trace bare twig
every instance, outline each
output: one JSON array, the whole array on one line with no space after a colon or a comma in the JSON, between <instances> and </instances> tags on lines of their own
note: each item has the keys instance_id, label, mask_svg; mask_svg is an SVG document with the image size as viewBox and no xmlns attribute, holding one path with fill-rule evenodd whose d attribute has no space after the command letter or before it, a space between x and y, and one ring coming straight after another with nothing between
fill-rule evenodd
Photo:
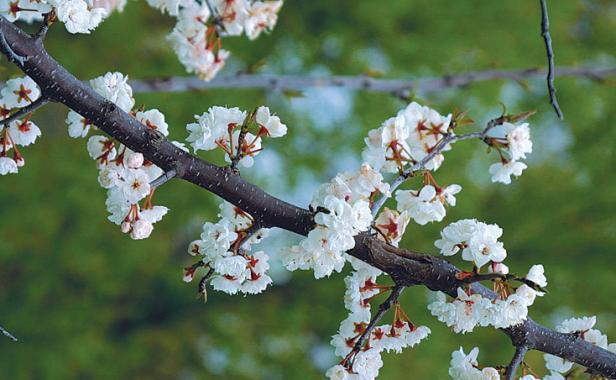
<instances>
[{"instance_id":1,"label":"bare twig","mask_svg":"<svg viewBox=\"0 0 616 380\"><path fill-rule=\"evenodd\" d=\"M505 376L505 380L513 380L518 368L523 361L525 355L529 348L523 345L516 347L516 351L512 360L508 366L507 365Z\"/></svg>"},{"instance_id":2,"label":"bare twig","mask_svg":"<svg viewBox=\"0 0 616 380\"><path fill-rule=\"evenodd\" d=\"M333 87L372 92L384 92L403 97L413 92L429 93L451 88L465 87L474 83L496 80L504 80L522 81L527 79L545 76L548 70L538 68L529 68L514 70L490 70L461 73L437 77L388 79L367 77L362 75L356 76L345 75L335 76L314 76L240 73L233 75L219 76L208 82L202 80L197 77L173 77L156 79L132 80L128 82L136 93L198 91L221 88L232 89L249 89L254 88L275 91L300 91L310 88ZM558 67L554 74L559 77L569 77L588 78L592 80L601 80L616 75L616 67L597 68L591 67Z\"/></svg>"},{"instance_id":3,"label":"bare twig","mask_svg":"<svg viewBox=\"0 0 616 380\"><path fill-rule=\"evenodd\" d=\"M52 21L51 21L54 14L54 13L53 9L51 12L45 14L41 25L39 29L33 36L36 40L42 41L44 40L47 34Z\"/></svg>"},{"instance_id":4,"label":"bare twig","mask_svg":"<svg viewBox=\"0 0 616 380\"><path fill-rule=\"evenodd\" d=\"M546 0L539 0L541 9L541 34L545 44L548 61L547 85L549 94L550 101L559 119L563 119L564 117L563 113L558 103L556 95L556 90L554 84L555 68L551 37L549 31L549 20Z\"/></svg>"},{"instance_id":5,"label":"bare twig","mask_svg":"<svg viewBox=\"0 0 616 380\"><path fill-rule=\"evenodd\" d=\"M216 32L219 36L220 35L225 31L225 27L223 21L222 23L222 18L218 13L216 9L212 6L210 0L204 0L209 10L214 24L216 28Z\"/></svg>"},{"instance_id":6,"label":"bare twig","mask_svg":"<svg viewBox=\"0 0 616 380\"><path fill-rule=\"evenodd\" d=\"M151 188L156 188L162 185L177 176L177 172L174 168L165 172L157 178L153 180L150 184Z\"/></svg>"},{"instance_id":7,"label":"bare twig","mask_svg":"<svg viewBox=\"0 0 616 380\"><path fill-rule=\"evenodd\" d=\"M7 330L4 327L0 326L0 331L1 333L9 338L15 342L16 342L19 340L14 336Z\"/></svg>"},{"instance_id":8,"label":"bare twig","mask_svg":"<svg viewBox=\"0 0 616 380\"><path fill-rule=\"evenodd\" d=\"M47 104L50 100L44 96L42 96L27 106L24 107L15 112L7 118L0 121L0 126L6 125L20 118L25 115L26 115Z\"/></svg>"}]
</instances>

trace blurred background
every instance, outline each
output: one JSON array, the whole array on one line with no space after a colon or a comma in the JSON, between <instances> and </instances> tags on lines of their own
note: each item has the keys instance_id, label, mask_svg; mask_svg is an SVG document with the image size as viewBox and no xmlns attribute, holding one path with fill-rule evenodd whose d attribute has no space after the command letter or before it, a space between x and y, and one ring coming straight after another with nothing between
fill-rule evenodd
<instances>
[{"instance_id":1,"label":"blurred background","mask_svg":"<svg viewBox=\"0 0 616 380\"><path fill-rule=\"evenodd\" d=\"M328 342L345 316L343 272L317 282L309 272L286 273L274 259L274 287L259 296L234 297L212 291L206 305L196 295L196 285L182 283L182 268L192 263L186 252L187 243L198 237L202 223L215 220L220 199L190 184L173 180L157 192L157 202L172 209L147 241L133 241L106 219L105 192L97 185L97 172L86 151L85 140L69 139L64 121L67 109L51 104L33 117L44 133L35 146L23 149L27 165L18 174L0 178L0 323L21 339L19 343L0 337L0 379L318 379L336 361ZM422 227L411 225L401 246L436 254L433 243L442 227L455 220L475 217L502 226L511 271L524 274L531 264L542 263L546 267L550 294L538 300L529 314L550 328L568 316L598 315L598 327L616 342L615 271L616 225L616 127L616 93L613 80L558 78L556 83L565 121L558 120L548 102L543 77L521 82L498 80L434 94L415 94L415 98L445 114L457 109L467 110L478 126L500 114L502 102L511 113L538 110L530 120L535 148L525 174L509 186L489 183L488 165L497 159L476 142L458 143L436 175L438 182L462 184L463 191L443 222ZM313 75L369 73L389 78L413 78L496 68L511 69L545 66L544 46L539 34L538 1L448 1L444 0L288 1L284 4L276 30L252 43L244 38L225 38L223 44L233 54L221 76L263 65L259 72ZM301 93L272 93L256 90L219 90L166 94L136 94L137 104L165 112L173 139L182 140L187 136L184 126L213 105L226 105L249 109L265 103L290 127L286 138L267 141L267 150L257 157L257 165L245 175L275 195L305 207L314 189L340 171L358 166L365 134L407 104L387 94L339 89L309 89ZM141 2L129 1L124 12L112 16L91 35L68 35L61 26L53 27L46 44L51 54L79 78L88 79L116 70L137 79L186 74L165 39L174 21ZM428 290L417 288L406 291L402 303L414 322L431 327L433 337L400 355L386 354L380 379L445 379L452 350L480 345L480 364L505 365L514 351L505 334L485 328L463 336L454 334L427 313ZM616 3L609 0L551 1L550 16L557 66L615 66ZM293 234L279 231L264 243L269 254L297 240ZM542 355L532 352L526 357L540 375L544 373ZM4 59L0 76L5 79L18 74ZM222 155L202 155L219 163Z\"/></svg>"}]
</instances>

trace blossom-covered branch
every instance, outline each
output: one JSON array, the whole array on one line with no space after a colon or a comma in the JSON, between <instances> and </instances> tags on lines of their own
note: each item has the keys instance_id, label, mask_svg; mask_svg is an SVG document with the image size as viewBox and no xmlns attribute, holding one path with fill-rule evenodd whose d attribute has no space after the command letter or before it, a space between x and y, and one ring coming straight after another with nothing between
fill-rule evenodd
<instances>
[{"instance_id":1,"label":"blossom-covered branch","mask_svg":"<svg viewBox=\"0 0 616 380\"><path fill-rule=\"evenodd\" d=\"M256 74L240 73L232 75L220 75L208 82L204 81L197 77L175 77L154 79L130 80L129 83L136 93L197 91L215 89L231 89L254 88L275 91L302 91L310 88L329 87L334 87L375 92L386 92L402 98L407 98L414 92L422 93L435 92L451 88L465 87L480 82L498 80L505 80L522 81L547 75L547 70L539 68L528 68L513 70L493 70L477 71L446 75L438 77L385 79L362 75L354 76L347 75L319 76L264 74ZM601 81L616 75L616 67L556 67L554 76L561 77L575 77Z\"/></svg>"},{"instance_id":2,"label":"blossom-covered branch","mask_svg":"<svg viewBox=\"0 0 616 380\"><path fill-rule=\"evenodd\" d=\"M514 345L542 351L581 365L606 377L616 377L616 354L607 350L607 339L592 328L595 321L569 322L560 326L557 332L539 325L526 316L526 305L540 293L545 281L542 268L532 268L526 278L535 289L521 287L511 295L505 283L495 283L495 292L478 283L469 284L465 279L487 264L492 271L505 274L508 270L501 262L506 255L498 238L503 231L497 226L470 220L461 221L446 228L437 244L443 255L461 254L463 259L475 263L475 272L462 272L442 258L419 254L392 246L400 237L397 228L399 216L392 212L374 220L374 229L379 230L378 234L369 231L371 217L366 216L365 195L387 190L380 180L371 183L378 175L366 165L358 178L341 176L340 180L358 180L356 201L353 206L334 197L316 197L313 210L302 209L271 196L243 179L238 172L228 167L219 167L189 154L182 146L168 141L153 115L127 114L134 104L119 75L109 75L93 81L94 89L79 81L48 55L41 44L0 16L0 33L11 49L0 48L5 55L15 54L25 59L18 61L19 68L33 80L44 97L63 104L83 117L83 123L94 124L137 154L120 163L127 166L126 173L133 175L143 166L144 158L166 172L176 171L177 176L213 192L232 204L226 222L245 225L235 233L214 224L203 231L225 241L224 257L200 261L198 266L213 265L204 279L221 270L230 271L213 279L220 289L230 291L228 286L237 279L232 272L239 262L242 279L241 292L257 292L267 285L266 258L258 253L248 256L240 249L246 237L253 238L251 226L277 227L303 235L327 234L339 224L346 229L346 212L358 212L343 239L351 238L348 254L371 266L352 261L357 272L349 279L349 308L365 316L370 314L368 304L372 297L382 293L382 287L372 281L379 273L376 268L390 275L399 286L423 285L454 297L454 302L437 301L432 308L434 314L456 328L472 330L475 323L499 326L511 338ZM450 133L450 120L414 103L369 136L366 156L386 170L402 171L428 157L427 168L437 168L443 160L437 155L429 157L429 151ZM262 106L256 117L258 130L239 151L234 150L238 123L247 117L237 109L214 109L199 117L198 123L189 129L194 136L192 140L194 149L209 149L210 140L201 140L198 131L220 113L233 120L217 142L227 153L242 152L242 160L250 158L260 150L260 135L279 136L287 132ZM440 218L442 203L452 204L452 197L459 189L442 189L427 171L421 192L406 191L396 200L411 211L419 225ZM528 153L527 127L503 124L501 131L494 131L487 142L501 156L494 176L503 182L517 171L503 168ZM375 332L373 340L381 349L399 351L403 347L415 345L430 332L425 326L415 327L401 309L396 308L394 323ZM467 320L462 327L439 310L476 303L490 313L501 307L515 309L513 316L491 315L484 320ZM467 355L462 352L454 354L451 372L474 370L477 352ZM374 375L374 363L379 361L378 351L362 351L358 364ZM112 145L96 137L96 159L110 159ZM149 189L143 181L128 182L130 191ZM26 105L35 100L29 97L21 99L22 88L10 92ZM409 138L408 124L411 120L418 136ZM416 138L430 146L417 146L407 140ZM190 249L195 255L202 252L197 244ZM349 242L345 240L337 249L344 251ZM395 139L384 143L384 132ZM112 82L116 86L113 93L106 92ZM197 268L193 266L187 274L189 280ZM351 328L356 322L362 332L362 323L349 320ZM127 228L137 229L135 218ZM24 80L24 91L33 91ZM486 376L495 372L486 368ZM247 266L251 275L245 278ZM516 313L522 306L524 314Z\"/></svg>"}]
</instances>

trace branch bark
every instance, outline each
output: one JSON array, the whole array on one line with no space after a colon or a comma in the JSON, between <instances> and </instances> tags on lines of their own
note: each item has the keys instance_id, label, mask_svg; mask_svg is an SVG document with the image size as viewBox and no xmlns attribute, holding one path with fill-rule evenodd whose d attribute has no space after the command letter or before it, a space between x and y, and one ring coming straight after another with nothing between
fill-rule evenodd
<instances>
[{"instance_id":1,"label":"branch bark","mask_svg":"<svg viewBox=\"0 0 616 380\"><path fill-rule=\"evenodd\" d=\"M548 71L540 68L528 68L512 70L490 70L469 72L443 76L411 79L390 79L374 78L362 75L354 76L313 76L239 73L234 75L219 76L208 82L203 81L197 77L186 76L153 79L133 80L128 81L135 93L199 91L213 89L263 89L275 91L301 91L309 88L328 87L335 87L353 90L362 90L374 92L386 92L401 97L408 97L414 92L434 92L452 88L464 87L475 83L502 79L518 81L546 76ZM559 67L554 70L554 75L560 77L575 77L588 78L594 80L602 80L616 75L616 67L597 68L593 67Z\"/></svg>"},{"instance_id":2,"label":"branch bark","mask_svg":"<svg viewBox=\"0 0 616 380\"><path fill-rule=\"evenodd\" d=\"M18 67L41 87L44 96L54 101L60 102L90 120L101 129L134 151L140 152L149 160L166 171L175 170L178 177L210 191L249 213L265 227L277 227L306 236L314 224L311 213L307 210L290 204L268 194L258 187L247 182L232 170L214 165L181 150L159 134L154 133L115 105L102 97L67 71L45 51L42 41L33 38L0 15L0 36L5 38L10 49L0 46L0 51L9 57L13 53L25 58L22 63L17 61ZM355 238L355 247L348 253L388 273L398 285L407 286L419 284L454 296L458 287L464 285L456 278L457 268L439 257L424 255L390 246L364 232ZM570 334L562 334L542 326L529 318L522 324L503 330L511 339L515 347L523 346L555 355L589 368L606 377L616 377L616 354L600 348ZM475 282L471 286L473 291L493 299L497 294Z\"/></svg>"}]
</instances>

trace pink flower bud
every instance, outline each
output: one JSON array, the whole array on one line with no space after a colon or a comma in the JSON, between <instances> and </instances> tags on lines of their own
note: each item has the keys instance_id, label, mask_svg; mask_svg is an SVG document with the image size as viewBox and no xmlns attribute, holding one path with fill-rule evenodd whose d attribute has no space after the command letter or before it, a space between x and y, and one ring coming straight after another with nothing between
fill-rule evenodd
<instances>
[{"instance_id":1,"label":"pink flower bud","mask_svg":"<svg viewBox=\"0 0 616 380\"><path fill-rule=\"evenodd\" d=\"M121 225L121 231L124 233L128 233L130 231L131 227L130 223L126 221L124 221Z\"/></svg>"},{"instance_id":2,"label":"pink flower bud","mask_svg":"<svg viewBox=\"0 0 616 380\"><path fill-rule=\"evenodd\" d=\"M140 153L132 153L128 156L127 160L127 164L128 168L134 169L138 169L139 168L143 165L144 159L143 155Z\"/></svg>"},{"instance_id":3,"label":"pink flower bud","mask_svg":"<svg viewBox=\"0 0 616 380\"><path fill-rule=\"evenodd\" d=\"M135 222L132 227L131 236L132 239L137 240L144 239L149 237L153 230L153 226L150 222L140 219Z\"/></svg>"}]
</instances>

